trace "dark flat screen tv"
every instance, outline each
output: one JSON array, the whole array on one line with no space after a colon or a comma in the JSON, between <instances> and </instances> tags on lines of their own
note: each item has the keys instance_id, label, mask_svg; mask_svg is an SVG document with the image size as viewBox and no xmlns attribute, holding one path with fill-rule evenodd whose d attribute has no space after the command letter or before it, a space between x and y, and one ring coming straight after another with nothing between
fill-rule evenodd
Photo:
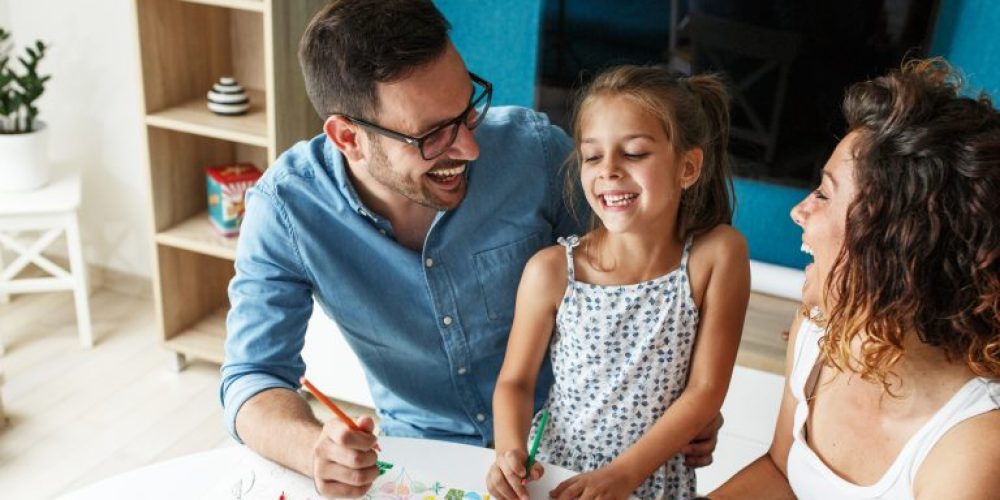
<instances>
[{"instance_id":1,"label":"dark flat screen tv","mask_svg":"<svg viewBox=\"0 0 1000 500\"><path fill-rule=\"evenodd\" d=\"M796 185L810 184L846 127L839 108L844 91L851 83L877 76L899 67L905 58L926 56L930 46L939 0L623 0L612 2L596 0L546 0L542 45L542 88L577 88L603 68L620 63L667 64L681 72L716 72L722 74L731 90L733 124L731 150L737 175ZM567 99L542 99L539 106L567 126ZM676 22L671 22L671 9L676 9Z\"/></svg>"}]
</instances>

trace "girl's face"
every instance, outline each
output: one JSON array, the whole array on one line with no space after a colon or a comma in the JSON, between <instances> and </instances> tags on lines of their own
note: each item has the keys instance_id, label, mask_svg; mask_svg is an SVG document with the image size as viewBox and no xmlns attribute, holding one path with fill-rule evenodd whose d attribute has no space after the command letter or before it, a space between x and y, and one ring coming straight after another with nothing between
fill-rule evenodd
<instances>
[{"instance_id":1,"label":"girl's face","mask_svg":"<svg viewBox=\"0 0 1000 500\"><path fill-rule=\"evenodd\" d=\"M675 154L661 122L629 98L618 96L606 96L595 99L585 107L581 116L581 142L579 146L581 161L581 181L588 203L610 233L648 232L659 229L651 226L675 223L682 189L693 184L700 172L701 162L701 149L695 149L679 158Z\"/></svg>"},{"instance_id":2,"label":"girl's face","mask_svg":"<svg viewBox=\"0 0 1000 500\"><path fill-rule=\"evenodd\" d=\"M834 263L844 243L846 218L849 205L855 198L854 161L852 154L853 144L857 137L857 132L851 132L839 143L824 167L820 185L802 201L792 209L791 214L793 221L803 228L802 251L814 256L814 262L805 268L806 279L802 291L804 304L808 307L818 307L826 311L827 299L825 285L830 275Z\"/></svg>"}]
</instances>

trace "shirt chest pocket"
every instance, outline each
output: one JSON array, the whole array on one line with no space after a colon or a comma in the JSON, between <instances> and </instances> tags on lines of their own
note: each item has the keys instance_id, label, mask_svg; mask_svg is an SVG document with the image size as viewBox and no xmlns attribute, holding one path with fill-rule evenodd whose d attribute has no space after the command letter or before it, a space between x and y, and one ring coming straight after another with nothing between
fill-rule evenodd
<instances>
[{"instance_id":1,"label":"shirt chest pocket","mask_svg":"<svg viewBox=\"0 0 1000 500\"><path fill-rule=\"evenodd\" d=\"M525 265L528 259L546 244L545 232L538 232L491 249L482 251L473 255L474 265L485 302L485 306L488 319L496 321L512 321L517 288Z\"/></svg>"}]
</instances>

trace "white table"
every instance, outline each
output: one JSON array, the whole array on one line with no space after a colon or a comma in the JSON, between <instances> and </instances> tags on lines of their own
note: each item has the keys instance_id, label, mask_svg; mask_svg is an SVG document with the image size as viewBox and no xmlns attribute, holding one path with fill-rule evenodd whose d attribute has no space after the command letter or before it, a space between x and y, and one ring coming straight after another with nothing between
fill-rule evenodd
<instances>
[{"instance_id":1,"label":"white table","mask_svg":"<svg viewBox=\"0 0 1000 500\"><path fill-rule=\"evenodd\" d=\"M238 497L230 493L232 489L225 481L236 480L252 465L262 460L246 448L233 446L195 454L151 465L109 478L62 497L65 500L103 500L125 498L143 498L144 500L218 498L227 500ZM378 459L398 465L405 464L418 468L422 477L435 479L449 487L472 491L486 492L485 475L494 458L494 450L439 441L383 437L378 440L383 450ZM547 492L576 473L544 463L545 471L543 478L528 485L531 498L548 498ZM265 476L282 475L281 481L290 486L312 488L310 479L283 468L257 472L258 486ZM205 496L214 490L225 491L221 496ZM289 494L287 500L300 500L301 496L297 498ZM225 488L219 489L221 479ZM386 475L393 473L395 466Z\"/></svg>"}]
</instances>

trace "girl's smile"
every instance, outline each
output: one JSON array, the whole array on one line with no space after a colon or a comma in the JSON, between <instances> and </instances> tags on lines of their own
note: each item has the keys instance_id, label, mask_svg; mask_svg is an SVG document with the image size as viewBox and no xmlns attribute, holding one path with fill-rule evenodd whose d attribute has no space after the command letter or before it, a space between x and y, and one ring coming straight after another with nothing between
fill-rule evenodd
<instances>
[{"instance_id":1,"label":"girl's smile","mask_svg":"<svg viewBox=\"0 0 1000 500\"><path fill-rule=\"evenodd\" d=\"M625 211L635 206L639 193L617 190L611 190L597 195L605 210Z\"/></svg>"}]
</instances>

